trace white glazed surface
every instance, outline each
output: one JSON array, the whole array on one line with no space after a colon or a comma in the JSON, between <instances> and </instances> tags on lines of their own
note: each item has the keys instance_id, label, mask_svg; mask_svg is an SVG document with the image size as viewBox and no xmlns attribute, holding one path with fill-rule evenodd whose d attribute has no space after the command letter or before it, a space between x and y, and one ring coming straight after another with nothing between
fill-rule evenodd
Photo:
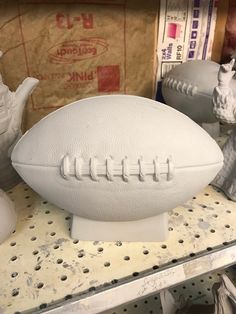
<instances>
[{"instance_id":1,"label":"white glazed surface","mask_svg":"<svg viewBox=\"0 0 236 314\"><path fill-rule=\"evenodd\" d=\"M174 109L152 100L136 96L118 95L93 97L81 100L60 109L44 118L23 136L14 149L12 156L13 166L26 182L37 192L46 199L60 207L68 210L74 214L89 219L103 221L126 221L143 219L160 214L183 203L208 184L215 176L222 166L223 158L221 151L218 146L205 131L187 117Z\"/></svg>"}]
</instances>

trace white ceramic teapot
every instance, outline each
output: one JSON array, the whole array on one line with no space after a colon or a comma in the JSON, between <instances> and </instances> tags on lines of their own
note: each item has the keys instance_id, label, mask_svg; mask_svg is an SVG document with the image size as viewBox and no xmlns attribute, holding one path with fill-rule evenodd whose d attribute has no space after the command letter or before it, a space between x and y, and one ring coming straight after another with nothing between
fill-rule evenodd
<instances>
[{"instance_id":1,"label":"white ceramic teapot","mask_svg":"<svg viewBox=\"0 0 236 314\"><path fill-rule=\"evenodd\" d=\"M10 159L11 152L18 139L21 137L21 126L22 116L25 104L28 97L38 83L38 79L27 77L15 92L11 92L8 87L3 82L0 74L0 219L0 243L4 241L11 233L14 229L16 224L17 218L14 207L14 205L3 191L11 188L19 182L20 178L13 168ZM2 55L1 50L0 52L0 58Z\"/></svg>"},{"instance_id":2,"label":"white ceramic teapot","mask_svg":"<svg viewBox=\"0 0 236 314\"><path fill-rule=\"evenodd\" d=\"M11 92L8 87L3 82L0 74L0 186L3 190L7 190L11 188L18 183L20 179L11 165L10 159L10 155L13 148L17 141L21 135L21 126L22 116L25 104L27 99L39 81L37 79L29 77L25 79L15 92ZM1 51L0 54L1 57Z\"/></svg>"}]
</instances>

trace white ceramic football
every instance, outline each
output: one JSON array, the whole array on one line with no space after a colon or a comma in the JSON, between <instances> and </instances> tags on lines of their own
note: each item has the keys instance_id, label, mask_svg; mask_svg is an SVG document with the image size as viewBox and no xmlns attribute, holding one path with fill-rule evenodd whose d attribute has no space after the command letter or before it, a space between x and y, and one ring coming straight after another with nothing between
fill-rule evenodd
<instances>
[{"instance_id":1,"label":"white ceramic football","mask_svg":"<svg viewBox=\"0 0 236 314\"><path fill-rule=\"evenodd\" d=\"M182 112L198 123L213 123L218 121L213 113L213 103L212 101L214 88L218 85L218 73L220 65L212 61L195 60L193 61L189 61L177 66L167 73L163 81L162 88L162 93L166 104Z\"/></svg>"},{"instance_id":2,"label":"white ceramic football","mask_svg":"<svg viewBox=\"0 0 236 314\"><path fill-rule=\"evenodd\" d=\"M12 163L16 170L29 185L44 198L62 208L69 211L73 214L72 237L87 240L158 241L166 238L168 231L167 211L185 202L202 189L213 179L221 168L223 163L223 156L221 150L212 138L194 122L186 116L172 108L152 100L136 96L120 95L108 95L79 100L50 114L35 125L22 137L15 147L12 154Z\"/></svg>"}]
</instances>

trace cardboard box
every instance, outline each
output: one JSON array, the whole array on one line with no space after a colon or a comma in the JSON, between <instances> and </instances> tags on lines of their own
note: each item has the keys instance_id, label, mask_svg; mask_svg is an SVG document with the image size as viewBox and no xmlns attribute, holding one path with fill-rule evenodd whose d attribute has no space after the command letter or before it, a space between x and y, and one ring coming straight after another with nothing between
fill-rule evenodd
<instances>
[{"instance_id":1,"label":"cardboard box","mask_svg":"<svg viewBox=\"0 0 236 314\"><path fill-rule=\"evenodd\" d=\"M60 107L79 99L92 96L116 93L133 94L153 98L155 88L156 60L155 46L156 42L158 1L154 0L138 1L127 0L83 1L38 1L0 1L0 10L5 13L0 16L1 49L3 53L0 68L4 82L14 90L23 79L28 76L36 77L40 80L40 84L35 90L27 106L24 118L25 130L50 112Z\"/></svg>"}]
</instances>

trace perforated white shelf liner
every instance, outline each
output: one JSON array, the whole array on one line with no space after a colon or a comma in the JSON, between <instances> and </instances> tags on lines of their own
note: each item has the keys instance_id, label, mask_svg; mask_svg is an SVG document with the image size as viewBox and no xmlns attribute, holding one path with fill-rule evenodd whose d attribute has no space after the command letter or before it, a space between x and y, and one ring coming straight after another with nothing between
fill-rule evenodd
<instances>
[{"instance_id":1,"label":"perforated white shelf liner","mask_svg":"<svg viewBox=\"0 0 236 314\"><path fill-rule=\"evenodd\" d=\"M236 237L236 203L228 200L221 193L209 186L185 205L172 210L169 214L169 223L170 231L167 242L147 243L116 243L73 241L70 237L69 229L71 216L66 211L59 209L42 199L25 184L21 183L7 194L14 200L19 217L16 230L8 240L1 245L0 264L0 307L4 313L13 313L36 308L44 308L52 302L61 299L69 299L74 294L85 292L109 284L115 284L123 278L128 276L135 277L142 271L159 267L167 263L192 256L200 252L205 251L220 245L225 246L221 243L234 241Z\"/></svg>"}]
</instances>

